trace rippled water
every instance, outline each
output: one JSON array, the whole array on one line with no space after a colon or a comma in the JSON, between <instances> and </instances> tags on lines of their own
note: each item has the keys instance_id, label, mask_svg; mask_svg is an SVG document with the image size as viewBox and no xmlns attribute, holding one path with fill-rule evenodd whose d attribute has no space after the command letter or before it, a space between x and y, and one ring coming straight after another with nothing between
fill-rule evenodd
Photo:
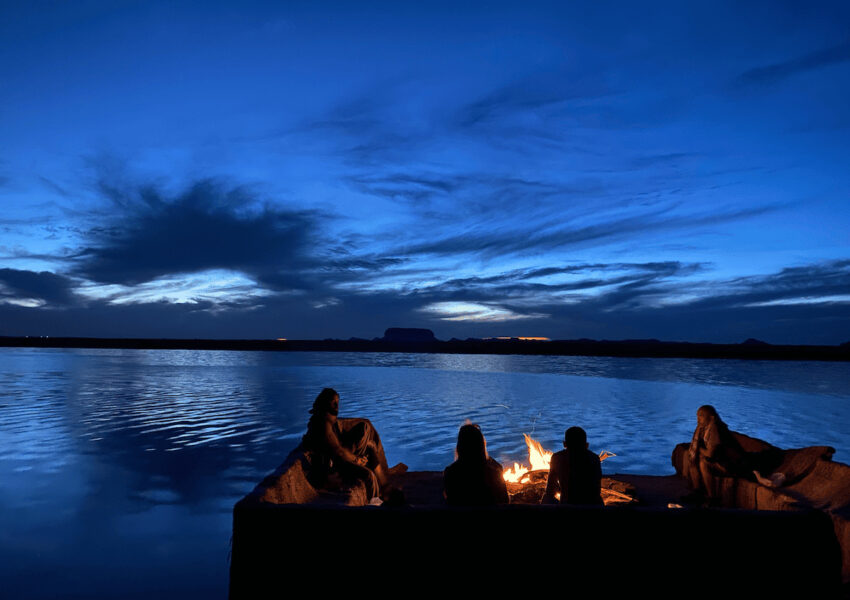
<instances>
[{"instance_id":1,"label":"rippled water","mask_svg":"<svg viewBox=\"0 0 850 600\"><path fill-rule=\"evenodd\" d=\"M586 429L592 450L608 449L619 455L603 463L605 473L671 474L670 454L675 443L691 439L697 406L712 403L732 428L785 447L826 444L837 447L836 461L850 462L850 365L838 363L461 355L0 349L0 574L3 598L80 597L225 597L232 505L281 461L302 436L312 399L323 386L335 387L341 394L341 416L368 416L380 431L390 463L404 462L414 469L442 470L451 460L457 427L468 417L482 426L491 454L504 463L525 458L522 433L530 433L551 449L559 449L565 427L578 423Z\"/></svg>"}]
</instances>

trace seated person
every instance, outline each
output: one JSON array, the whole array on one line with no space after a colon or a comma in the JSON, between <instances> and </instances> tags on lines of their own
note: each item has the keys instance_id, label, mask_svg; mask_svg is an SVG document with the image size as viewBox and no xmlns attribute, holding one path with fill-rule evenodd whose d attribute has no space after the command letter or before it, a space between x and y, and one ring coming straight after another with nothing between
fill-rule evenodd
<instances>
[{"instance_id":1,"label":"seated person","mask_svg":"<svg viewBox=\"0 0 850 600\"><path fill-rule=\"evenodd\" d=\"M777 451L747 452L719 416L713 406L705 405L697 410L697 425L688 452L688 463L684 472L690 488L699 494L704 494L711 499L713 489L710 483L714 477L738 477L753 480L761 474L754 470L761 469L771 472L781 459Z\"/></svg>"},{"instance_id":2,"label":"seated person","mask_svg":"<svg viewBox=\"0 0 850 600\"><path fill-rule=\"evenodd\" d=\"M556 504L555 495L560 490L560 503L576 505L604 505L601 495L601 462L599 457L589 450L585 431L579 427L572 427L566 430L564 442L565 449L552 455L546 489L541 502L545 504Z\"/></svg>"},{"instance_id":3,"label":"seated person","mask_svg":"<svg viewBox=\"0 0 850 600\"><path fill-rule=\"evenodd\" d=\"M485 438L476 424L467 424L460 427L456 449L456 460L444 470L444 495L449 505L458 506L483 506L501 504L507 504L509 500L502 467L498 462L488 456Z\"/></svg>"},{"instance_id":4,"label":"seated person","mask_svg":"<svg viewBox=\"0 0 850 600\"><path fill-rule=\"evenodd\" d=\"M330 472L338 472L346 484L364 481L369 499L381 496L382 487L387 483L388 469L381 442L377 432L367 419L343 419L343 427L338 419L339 395L333 388L324 388L314 401L306 433L302 440L303 449L314 454L314 470L322 472L313 474L316 479L322 479Z\"/></svg>"}]
</instances>

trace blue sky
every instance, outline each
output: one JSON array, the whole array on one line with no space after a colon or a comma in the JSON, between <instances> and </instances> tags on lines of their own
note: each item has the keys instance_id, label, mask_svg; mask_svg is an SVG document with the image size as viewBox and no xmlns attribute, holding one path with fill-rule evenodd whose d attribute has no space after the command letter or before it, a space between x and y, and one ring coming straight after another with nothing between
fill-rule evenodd
<instances>
[{"instance_id":1,"label":"blue sky","mask_svg":"<svg viewBox=\"0 0 850 600\"><path fill-rule=\"evenodd\" d=\"M429 326L440 338L501 335L736 342L753 336L775 343L839 343L850 340L850 53L850 5L844 2L520 3L5 2L0 10L0 334L242 338L374 337L390 326Z\"/></svg>"}]
</instances>

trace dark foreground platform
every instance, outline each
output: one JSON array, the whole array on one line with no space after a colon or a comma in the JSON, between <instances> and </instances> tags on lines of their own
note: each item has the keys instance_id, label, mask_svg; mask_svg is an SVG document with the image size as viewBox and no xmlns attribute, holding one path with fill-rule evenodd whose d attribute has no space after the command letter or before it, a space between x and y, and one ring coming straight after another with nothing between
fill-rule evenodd
<instances>
[{"instance_id":1,"label":"dark foreground platform","mask_svg":"<svg viewBox=\"0 0 850 600\"><path fill-rule=\"evenodd\" d=\"M537 596L543 594L626 597L641 589L657 597L702 597L719 593L732 597L752 594L782 598L795 594L810 598L841 597L841 555L830 518L818 510L789 512L625 507L592 508L522 505L472 509L432 506L398 508L326 506L267 503L250 496L235 505L230 590L231 599L277 597L308 593L343 597L367 594L438 597L460 594L475 597Z\"/></svg>"}]
</instances>

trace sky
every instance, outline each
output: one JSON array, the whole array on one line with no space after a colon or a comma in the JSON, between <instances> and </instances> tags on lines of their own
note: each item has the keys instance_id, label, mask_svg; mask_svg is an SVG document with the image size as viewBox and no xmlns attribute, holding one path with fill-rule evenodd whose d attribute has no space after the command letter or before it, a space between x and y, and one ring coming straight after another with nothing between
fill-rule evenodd
<instances>
[{"instance_id":1,"label":"sky","mask_svg":"<svg viewBox=\"0 0 850 600\"><path fill-rule=\"evenodd\" d=\"M386 2L79 2L3 1L0 13L0 335L313 339L381 336L386 327L428 327L441 339L496 336L737 342L754 337L774 344L837 344L850 340L850 6L848 2Z\"/></svg>"}]
</instances>

